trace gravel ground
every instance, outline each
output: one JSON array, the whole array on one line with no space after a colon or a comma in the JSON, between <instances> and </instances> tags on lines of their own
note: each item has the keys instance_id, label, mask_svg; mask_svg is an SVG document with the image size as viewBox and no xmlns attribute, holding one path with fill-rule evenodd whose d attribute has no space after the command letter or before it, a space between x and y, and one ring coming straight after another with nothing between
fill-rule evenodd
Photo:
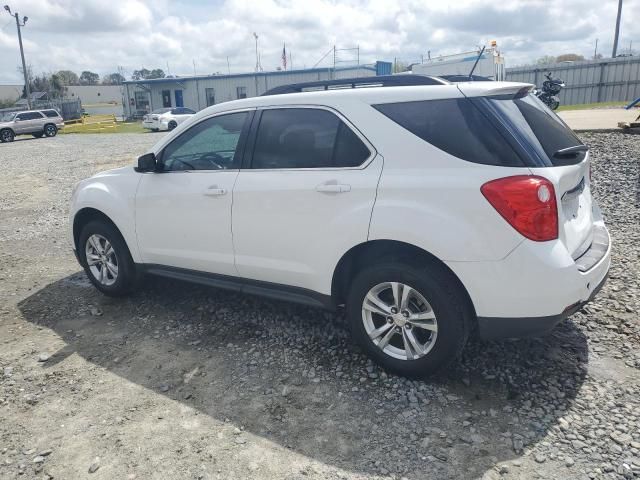
<instances>
[{"instance_id":1,"label":"gravel ground","mask_svg":"<svg viewBox=\"0 0 640 480\"><path fill-rule=\"evenodd\" d=\"M67 241L67 204L73 183L95 172L128 163L162 135L72 135L0 145L0 478L188 478L357 479L362 478L605 479L640 478L640 259L640 136L604 133L581 135L592 148L594 193L602 208L614 241L613 262L609 281L596 300L544 338L492 343L472 341L457 368L429 381L411 381L382 372L351 345L341 315L160 279L148 278L142 291L120 301L101 296L80 273Z\"/></svg>"}]
</instances>

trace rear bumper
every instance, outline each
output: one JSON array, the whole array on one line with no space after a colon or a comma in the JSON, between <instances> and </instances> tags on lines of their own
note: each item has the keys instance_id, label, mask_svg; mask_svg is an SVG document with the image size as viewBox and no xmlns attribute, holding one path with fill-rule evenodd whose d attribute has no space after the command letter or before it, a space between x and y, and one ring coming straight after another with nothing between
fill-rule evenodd
<instances>
[{"instance_id":1,"label":"rear bumper","mask_svg":"<svg viewBox=\"0 0 640 480\"><path fill-rule=\"evenodd\" d=\"M542 317L527 317L513 318L491 317L478 317L478 326L479 334L482 339L489 340L512 338L522 338L542 335L550 331L559 323L575 313L594 298L606 282L607 276L605 275L601 282L595 287L588 299L569 306L561 314Z\"/></svg>"}]
</instances>

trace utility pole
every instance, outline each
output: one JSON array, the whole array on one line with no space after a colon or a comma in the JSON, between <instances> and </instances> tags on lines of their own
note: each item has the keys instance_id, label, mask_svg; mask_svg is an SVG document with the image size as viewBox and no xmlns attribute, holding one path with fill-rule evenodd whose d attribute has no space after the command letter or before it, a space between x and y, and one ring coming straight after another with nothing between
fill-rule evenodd
<instances>
[{"instance_id":1,"label":"utility pole","mask_svg":"<svg viewBox=\"0 0 640 480\"><path fill-rule=\"evenodd\" d=\"M25 83L25 90L27 98L27 104L29 109L31 109L31 95L28 74L25 59L23 46L21 34L21 27L25 27L28 17L24 16L21 24L18 12L12 13L9 5L5 5L4 8L10 15L15 17L16 23L20 49L24 79Z\"/></svg>"},{"instance_id":2,"label":"utility pole","mask_svg":"<svg viewBox=\"0 0 640 480\"><path fill-rule=\"evenodd\" d=\"M255 71L257 72L262 70L260 59L258 51L258 40L259 36L254 32L253 35L255 39L255 46L256 62Z\"/></svg>"},{"instance_id":3,"label":"utility pole","mask_svg":"<svg viewBox=\"0 0 640 480\"><path fill-rule=\"evenodd\" d=\"M597 52L598 44L598 40L596 37L595 44L594 56L593 58L594 60L597 59Z\"/></svg>"},{"instance_id":4,"label":"utility pole","mask_svg":"<svg viewBox=\"0 0 640 480\"><path fill-rule=\"evenodd\" d=\"M623 0L619 0L617 16L615 32L613 47L612 58L615 58L617 54L620 25L622 8Z\"/></svg>"}]
</instances>

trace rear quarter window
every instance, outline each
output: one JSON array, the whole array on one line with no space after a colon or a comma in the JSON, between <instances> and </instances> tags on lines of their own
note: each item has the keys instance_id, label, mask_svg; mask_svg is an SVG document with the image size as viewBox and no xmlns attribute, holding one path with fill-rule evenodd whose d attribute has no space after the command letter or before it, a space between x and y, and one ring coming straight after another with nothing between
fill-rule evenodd
<instances>
[{"instance_id":1,"label":"rear quarter window","mask_svg":"<svg viewBox=\"0 0 640 480\"><path fill-rule=\"evenodd\" d=\"M42 112L46 117L50 117L51 118L60 116L58 112L54 110L47 110Z\"/></svg>"},{"instance_id":2,"label":"rear quarter window","mask_svg":"<svg viewBox=\"0 0 640 480\"><path fill-rule=\"evenodd\" d=\"M474 163L501 166L523 166L522 160L500 133L477 107L466 98L457 98L382 104L374 105L374 108L404 128L428 143L457 158Z\"/></svg>"},{"instance_id":3,"label":"rear quarter window","mask_svg":"<svg viewBox=\"0 0 640 480\"><path fill-rule=\"evenodd\" d=\"M572 130L554 113L550 110L537 98L531 94L523 97L503 99L489 97L477 99L479 103L487 105L490 110L494 110L509 123L514 126L517 133L533 150L535 156L539 158L541 163L534 166L558 166L579 163L584 159L585 153L583 152L570 158L557 158L555 154L560 150L581 145L582 143Z\"/></svg>"}]
</instances>

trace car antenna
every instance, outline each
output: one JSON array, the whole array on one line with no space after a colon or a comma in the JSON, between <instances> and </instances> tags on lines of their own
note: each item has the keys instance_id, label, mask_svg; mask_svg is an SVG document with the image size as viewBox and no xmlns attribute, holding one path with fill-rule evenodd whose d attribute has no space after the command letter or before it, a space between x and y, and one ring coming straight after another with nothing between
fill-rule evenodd
<instances>
[{"instance_id":1,"label":"car antenna","mask_svg":"<svg viewBox=\"0 0 640 480\"><path fill-rule=\"evenodd\" d=\"M473 72L474 72L477 65L485 50L486 46L483 46L477 58L476 59L474 64L469 74L469 80L472 81L473 77Z\"/></svg>"}]
</instances>

